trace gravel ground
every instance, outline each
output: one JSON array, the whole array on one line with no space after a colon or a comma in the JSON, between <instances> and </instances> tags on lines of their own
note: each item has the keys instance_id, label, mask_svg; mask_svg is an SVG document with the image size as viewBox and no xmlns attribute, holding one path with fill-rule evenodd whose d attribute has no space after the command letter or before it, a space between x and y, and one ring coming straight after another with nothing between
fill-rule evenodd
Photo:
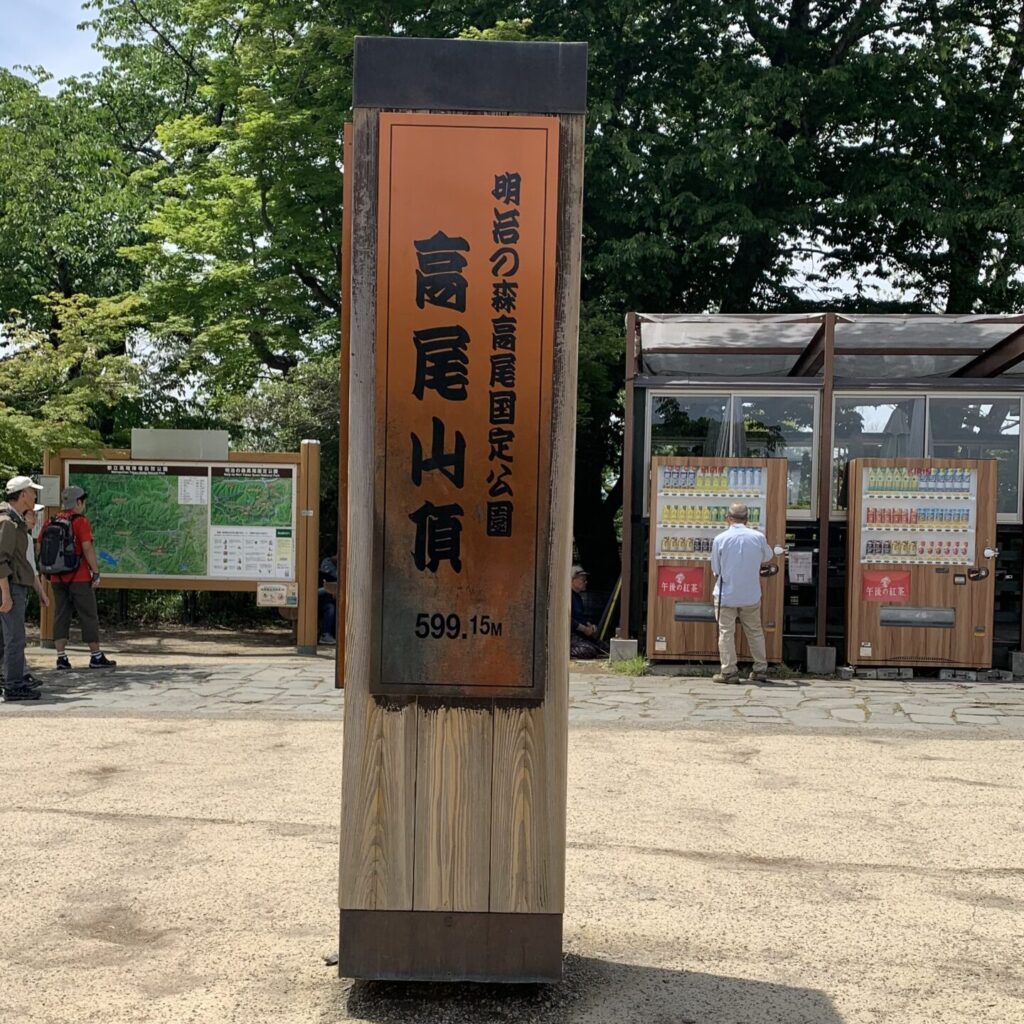
<instances>
[{"instance_id":1,"label":"gravel ground","mask_svg":"<svg viewBox=\"0 0 1024 1024\"><path fill-rule=\"evenodd\" d=\"M340 980L323 959L336 949L340 722L323 720L195 719L154 713L143 716L11 716L0 722L0 760L8 785L0 809L0 851L5 869L0 925L0 1020L20 1024L114 1024L393 1022L488 1022L708 1024L1018 1024L1024 1017L1024 864L1021 745L1015 739L951 731L900 733L876 729L778 731L753 724L644 728L612 723L571 727L564 983L551 987L383 985Z\"/></svg>"}]
</instances>

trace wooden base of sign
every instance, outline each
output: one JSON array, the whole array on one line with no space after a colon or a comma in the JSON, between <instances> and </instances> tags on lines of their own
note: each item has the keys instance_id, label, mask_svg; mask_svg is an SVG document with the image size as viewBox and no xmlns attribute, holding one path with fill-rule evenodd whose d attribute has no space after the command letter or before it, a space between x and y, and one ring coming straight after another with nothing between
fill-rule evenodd
<instances>
[{"instance_id":1,"label":"wooden base of sign","mask_svg":"<svg viewBox=\"0 0 1024 1024\"><path fill-rule=\"evenodd\" d=\"M562 972L562 914L472 913L344 910L340 911L339 976L367 980L532 983L561 981Z\"/></svg>"}]
</instances>

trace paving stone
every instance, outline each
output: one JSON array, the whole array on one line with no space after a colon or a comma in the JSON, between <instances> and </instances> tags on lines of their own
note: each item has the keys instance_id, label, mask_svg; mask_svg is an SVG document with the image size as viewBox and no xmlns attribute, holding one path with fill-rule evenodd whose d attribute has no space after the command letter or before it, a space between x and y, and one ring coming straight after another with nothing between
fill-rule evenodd
<instances>
[{"instance_id":1,"label":"paving stone","mask_svg":"<svg viewBox=\"0 0 1024 1024\"><path fill-rule=\"evenodd\" d=\"M836 708L831 711L831 718L839 720L853 722L864 722L866 719L866 714L863 709L851 708Z\"/></svg>"}]
</instances>

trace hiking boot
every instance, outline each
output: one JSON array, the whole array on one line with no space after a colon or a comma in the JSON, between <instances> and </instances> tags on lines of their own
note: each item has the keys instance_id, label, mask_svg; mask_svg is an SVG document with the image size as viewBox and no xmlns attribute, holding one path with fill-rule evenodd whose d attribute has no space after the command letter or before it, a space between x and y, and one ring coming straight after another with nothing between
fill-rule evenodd
<instances>
[{"instance_id":1,"label":"hiking boot","mask_svg":"<svg viewBox=\"0 0 1024 1024\"><path fill-rule=\"evenodd\" d=\"M28 686L23 685L16 687L5 687L3 690L3 701L7 702L28 701L40 699L40 693L36 690Z\"/></svg>"},{"instance_id":2,"label":"hiking boot","mask_svg":"<svg viewBox=\"0 0 1024 1024\"><path fill-rule=\"evenodd\" d=\"M56 669L61 670L70 670L72 666L67 655L63 654L58 654L56 660Z\"/></svg>"},{"instance_id":3,"label":"hiking boot","mask_svg":"<svg viewBox=\"0 0 1024 1024\"><path fill-rule=\"evenodd\" d=\"M748 677L749 682L768 682L767 670L761 671L752 669Z\"/></svg>"},{"instance_id":4,"label":"hiking boot","mask_svg":"<svg viewBox=\"0 0 1024 1024\"><path fill-rule=\"evenodd\" d=\"M89 669L104 668L111 668L116 667L116 661L107 658L103 652L99 652L90 656L89 665Z\"/></svg>"},{"instance_id":5,"label":"hiking boot","mask_svg":"<svg viewBox=\"0 0 1024 1024\"><path fill-rule=\"evenodd\" d=\"M711 677L713 682L718 683L731 684L740 682L740 678L738 672L734 673L726 674L719 672Z\"/></svg>"}]
</instances>

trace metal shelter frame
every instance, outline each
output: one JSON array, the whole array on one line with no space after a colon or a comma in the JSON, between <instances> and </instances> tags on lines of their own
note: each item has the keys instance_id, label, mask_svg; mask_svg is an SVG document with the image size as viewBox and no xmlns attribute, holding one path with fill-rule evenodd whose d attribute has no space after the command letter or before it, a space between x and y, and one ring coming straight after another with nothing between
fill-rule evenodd
<instances>
[{"instance_id":1,"label":"metal shelter frame","mask_svg":"<svg viewBox=\"0 0 1024 1024\"><path fill-rule=\"evenodd\" d=\"M640 566L635 551L644 514L637 501L644 493L643 473L647 463L646 436L638 436L637 392L681 390L692 387L798 389L812 388L820 395L816 470L818 545L816 644L823 647L827 640L829 528L834 519L831 496L834 397L839 393L940 391L951 394L982 394L991 388L1024 393L1024 315L905 315L822 312L802 314L653 314L631 312L626 315L625 376L625 429L623 455L623 507L622 584L618 636L629 637L633 574ZM769 365L767 372L752 372Z\"/></svg>"}]
</instances>

